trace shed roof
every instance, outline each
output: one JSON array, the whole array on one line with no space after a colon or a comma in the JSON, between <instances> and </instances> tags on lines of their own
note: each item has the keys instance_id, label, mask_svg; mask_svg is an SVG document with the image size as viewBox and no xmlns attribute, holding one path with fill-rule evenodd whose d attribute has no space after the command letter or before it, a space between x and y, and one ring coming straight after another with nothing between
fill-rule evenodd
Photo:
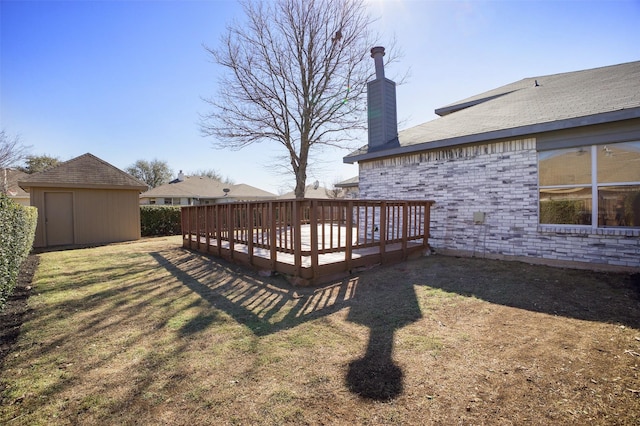
<instances>
[{"instance_id":1,"label":"shed roof","mask_svg":"<svg viewBox=\"0 0 640 426\"><path fill-rule=\"evenodd\" d=\"M25 177L19 180L18 185L24 189L35 187L68 188L122 189L143 191L147 189L148 185L141 181L90 153L86 153L80 156L59 164L51 169Z\"/></svg>"},{"instance_id":2,"label":"shed roof","mask_svg":"<svg viewBox=\"0 0 640 426\"><path fill-rule=\"evenodd\" d=\"M371 151L365 146L345 157L344 162L352 162L430 149L511 137L516 137L538 133L630 119L640 118L640 61L579 71L527 78L459 101L435 110L442 117L399 132L399 146Z\"/></svg>"}]
</instances>

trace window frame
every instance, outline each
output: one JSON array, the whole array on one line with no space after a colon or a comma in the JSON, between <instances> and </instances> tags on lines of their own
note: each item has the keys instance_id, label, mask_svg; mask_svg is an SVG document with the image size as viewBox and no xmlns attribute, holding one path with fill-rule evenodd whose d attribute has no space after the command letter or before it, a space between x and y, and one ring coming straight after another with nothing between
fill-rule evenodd
<instances>
[{"instance_id":1,"label":"window frame","mask_svg":"<svg viewBox=\"0 0 640 426\"><path fill-rule=\"evenodd\" d=\"M540 185L540 153L559 150L567 148L547 149L537 151L538 184L537 187L538 195L537 200L538 222L537 226L551 228L563 227L579 229L624 229L639 230L640 226L600 226L599 223L599 189L609 187L632 186L640 186L640 181L622 182L614 182L598 183L598 145L605 145L601 142L588 145L576 146L571 148L590 148L591 158L591 180L590 184L549 185L545 186ZM581 187L590 188L591 192L591 224L585 224L541 223L541 190L547 189L578 188ZM640 143L640 141L632 140L625 143ZM624 142L609 143L613 145Z\"/></svg>"}]
</instances>

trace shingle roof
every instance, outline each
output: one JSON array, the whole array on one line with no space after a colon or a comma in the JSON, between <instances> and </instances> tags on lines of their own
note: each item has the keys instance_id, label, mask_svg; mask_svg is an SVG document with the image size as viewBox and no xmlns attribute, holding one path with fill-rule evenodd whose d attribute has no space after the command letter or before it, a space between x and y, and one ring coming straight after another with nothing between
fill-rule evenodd
<instances>
[{"instance_id":1,"label":"shingle roof","mask_svg":"<svg viewBox=\"0 0 640 426\"><path fill-rule=\"evenodd\" d=\"M351 187L358 186L359 184L359 176L355 176L355 177L350 178L340 182L334 184L335 187L343 188L346 187Z\"/></svg>"},{"instance_id":2,"label":"shingle roof","mask_svg":"<svg viewBox=\"0 0 640 426\"><path fill-rule=\"evenodd\" d=\"M170 197L209 198L224 196L223 189L228 187L220 181L204 177L197 176L193 177L185 176L182 181L175 181L155 187L141 194L141 197L156 198Z\"/></svg>"},{"instance_id":3,"label":"shingle roof","mask_svg":"<svg viewBox=\"0 0 640 426\"><path fill-rule=\"evenodd\" d=\"M225 198L224 188L230 189L225 197L234 199L245 198L275 198L275 194L244 184L240 184L230 185L211 178L199 176L184 176L183 181L177 181L159 186L141 194L141 198L177 198L181 197L192 198L206 198L210 199L221 198Z\"/></svg>"},{"instance_id":4,"label":"shingle roof","mask_svg":"<svg viewBox=\"0 0 640 426\"><path fill-rule=\"evenodd\" d=\"M80 156L59 164L51 169L25 177L18 182L21 188L40 187L73 188L129 189L142 191L149 187L134 177L99 158L89 153Z\"/></svg>"},{"instance_id":5,"label":"shingle roof","mask_svg":"<svg viewBox=\"0 0 640 426\"><path fill-rule=\"evenodd\" d=\"M312 184L305 187L305 194L304 198L315 199L329 199L330 197L329 195L331 191L328 190L324 187L320 186L316 187ZM277 197L279 199L295 199L295 190L290 192L286 193Z\"/></svg>"},{"instance_id":6,"label":"shingle roof","mask_svg":"<svg viewBox=\"0 0 640 426\"><path fill-rule=\"evenodd\" d=\"M366 146L345 157L345 161L350 162L414 151L537 133L541 132L635 118L640 118L640 61L580 71L527 78L465 99L435 110L442 117L399 132L400 147L369 152Z\"/></svg>"},{"instance_id":7,"label":"shingle roof","mask_svg":"<svg viewBox=\"0 0 640 426\"><path fill-rule=\"evenodd\" d=\"M228 195L235 198L242 197L248 197L271 198L275 198L276 194L271 193L255 187L245 184L237 184L231 186Z\"/></svg>"},{"instance_id":8,"label":"shingle roof","mask_svg":"<svg viewBox=\"0 0 640 426\"><path fill-rule=\"evenodd\" d=\"M4 181L6 177L6 181L7 191L10 197L17 198L29 198L29 194L18 186L18 181L24 178L29 176L28 174L18 170L10 169L0 169L0 179ZM0 186L4 185L3 181Z\"/></svg>"}]
</instances>

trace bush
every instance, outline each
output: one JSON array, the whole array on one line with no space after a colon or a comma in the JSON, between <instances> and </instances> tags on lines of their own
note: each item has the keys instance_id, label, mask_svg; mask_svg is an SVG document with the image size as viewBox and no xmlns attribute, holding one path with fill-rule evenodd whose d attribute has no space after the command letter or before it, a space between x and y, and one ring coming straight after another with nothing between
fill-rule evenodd
<instances>
[{"instance_id":1,"label":"bush","mask_svg":"<svg viewBox=\"0 0 640 426\"><path fill-rule=\"evenodd\" d=\"M181 208L178 206L140 206L141 230L141 236L158 236L177 235L181 234Z\"/></svg>"},{"instance_id":2,"label":"bush","mask_svg":"<svg viewBox=\"0 0 640 426\"><path fill-rule=\"evenodd\" d=\"M0 311L4 308L7 298L11 295L16 284L20 266L31 250L35 236L37 221L37 209L33 207L27 207L19 205L5 195L0 193Z\"/></svg>"},{"instance_id":3,"label":"bush","mask_svg":"<svg viewBox=\"0 0 640 426\"><path fill-rule=\"evenodd\" d=\"M581 200L548 200L540 203L540 223L545 224L590 224L589 220L590 216L583 213L584 202Z\"/></svg>"}]
</instances>

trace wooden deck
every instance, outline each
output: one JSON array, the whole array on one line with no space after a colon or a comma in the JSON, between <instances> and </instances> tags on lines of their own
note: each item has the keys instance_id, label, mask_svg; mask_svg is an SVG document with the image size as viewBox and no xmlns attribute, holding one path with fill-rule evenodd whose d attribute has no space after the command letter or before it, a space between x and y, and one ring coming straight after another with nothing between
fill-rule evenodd
<instances>
[{"instance_id":1,"label":"wooden deck","mask_svg":"<svg viewBox=\"0 0 640 426\"><path fill-rule=\"evenodd\" d=\"M343 276L361 268L367 268L377 264L395 262L421 255L429 249L428 242L431 201L399 201L325 200L306 199L263 202L235 203L182 207L183 246L263 270L285 274L294 284L305 285L316 284Z\"/></svg>"}]
</instances>

